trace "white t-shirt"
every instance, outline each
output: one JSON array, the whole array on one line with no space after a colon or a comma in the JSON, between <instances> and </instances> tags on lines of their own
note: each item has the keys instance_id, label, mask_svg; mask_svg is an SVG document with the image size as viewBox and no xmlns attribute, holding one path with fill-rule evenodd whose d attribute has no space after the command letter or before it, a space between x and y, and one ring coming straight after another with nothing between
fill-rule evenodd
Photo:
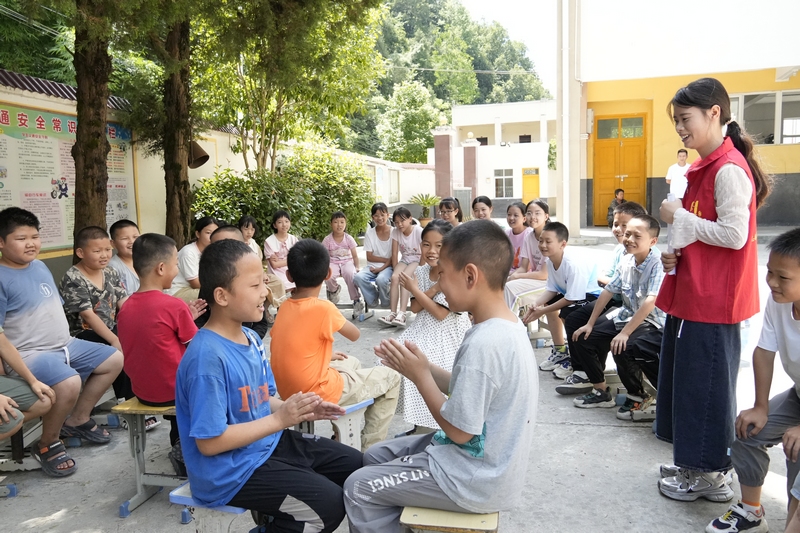
<instances>
[{"instance_id":1,"label":"white t-shirt","mask_svg":"<svg viewBox=\"0 0 800 533\"><path fill-rule=\"evenodd\" d=\"M580 301L585 300L588 293L598 297L602 290L597 283L597 265L568 246L564 251L563 257L560 266L556 270L549 257L547 261L548 274L546 290L564 295L564 298L570 301Z\"/></svg>"},{"instance_id":2,"label":"white t-shirt","mask_svg":"<svg viewBox=\"0 0 800 533\"><path fill-rule=\"evenodd\" d=\"M365 235L364 246L365 251L373 254L378 257L391 258L392 242L391 231L388 239L384 241L380 240L377 234L376 228L368 228L368 229ZM379 268L383 266L384 262L368 262L367 266L370 267Z\"/></svg>"},{"instance_id":3,"label":"white t-shirt","mask_svg":"<svg viewBox=\"0 0 800 533\"><path fill-rule=\"evenodd\" d=\"M398 242L399 257L399 261L406 264L419 261L421 257L421 242L422 228L418 225L413 225L410 235L405 235L400 229L396 227L391 230L391 238Z\"/></svg>"},{"instance_id":4,"label":"white t-shirt","mask_svg":"<svg viewBox=\"0 0 800 533\"><path fill-rule=\"evenodd\" d=\"M688 163L681 167L677 162L669 167L667 174L666 179L670 181L670 193L674 194L677 199L683 198L688 182L685 176L690 166Z\"/></svg>"},{"instance_id":5,"label":"white t-shirt","mask_svg":"<svg viewBox=\"0 0 800 533\"><path fill-rule=\"evenodd\" d=\"M178 254L178 273L174 279L171 288L166 291L168 294L173 295L179 290L185 288L190 288L189 280L197 279L199 274L199 264L201 253L194 241L181 249Z\"/></svg>"},{"instance_id":6,"label":"white t-shirt","mask_svg":"<svg viewBox=\"0 0 800 533\"><path fill-rule=\"evenodd\" d=\"M794 382L796 391L800 394L800 321L794 319L792 311L793 303L777 303L771 296L767 302L765 310L761 335L758 342L758 347L771 352L778 352L785 371Z\"/></svg>"}]
</instances>

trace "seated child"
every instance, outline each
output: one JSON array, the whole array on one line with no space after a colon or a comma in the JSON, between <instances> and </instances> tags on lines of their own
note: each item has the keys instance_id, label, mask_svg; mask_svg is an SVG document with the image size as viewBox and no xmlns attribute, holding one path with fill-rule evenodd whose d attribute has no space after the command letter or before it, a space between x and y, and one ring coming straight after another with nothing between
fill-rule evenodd
<instances>
[{"instance_id":1,"label":"seated child","mask_svg":"<svg viewBox=\"0 0 800 533\"><path fill-rule=\"evenodd\" d=\"M576 387L591 384L592 390L573 401L577 408L615 407L615 398L606 385L604 371L607 354L610 348L616 363L619 377L627 391L627 400L617 413L617 418L625 420L655 420L655 415L647 409L655 399L646 394L642 379L643 372L653 385L657 387L659 358L663 330L666 315L654 305L665 274L660 263L660 252L655 248L660 230L659 222L649 215L636 215L627 222L624 243L627 254L622 257L614 275L597 300L585 307L593 309L586 324L579 324L575 313L568 318L566 328L570 344L570 354L574 365L579 365L582 370L573 372L571 381ZM606 314L606 307L615 293L622 296L622 305Z\"/></svg>"},{"instance_id":2,"label":"seated child","mask_svg":"<svg viewBox=\"0 0 800 533\"><path fill-rule=\"evenodd\" d=\"M84 340L106 344L122 351L117 335L116 315L121 306L127 300L128 295L116 271L108 265L112 255L112 246L108 235L104 229L96 226L89 226L79 231L75 238L76 255L80 258L79 262L68 269L62 278L60 290L65 312L72 336ZM129 379L123 369L113 383L116 398L133 398ZM156 421L152 416L149 420L150 427L155 427Z\"/></svg>"},{"instance_id":3,"label":"seated child","mask_svg":"<svg viewBox=\"0 0 800 533\"><path fill-rule=\"evenodd\" d=\"M394 227L391 232L392 244L392 265L393 271L390 288L390 313L378 320L385 325L406 327L406 310L410 295L408 291L400 287L399 280L402 273L412 276L420 261L421 227L414 221L409 210L403 207L398 207L393 213Z\"/></svg>"},{"instance_id":4,"label":"seated child","mask_svg":"<svg viewBox=\"0 0 800 533\"><path fill-rule=\"evenodd\" d=\"M513 274L521 265L521 251L526 238L533 230L526 224L526 205L521 202L512 202L507 209L507 223L509 227L505 231L507 236L512 244L514 251L514 260L510 271L509 276Z\"/></svg>"},{"instance_id":5,"label":"seated child","mask_svg":"<svg viewBox=\"0 0 800 533\"><path fill-rule=\"evenodd\" d=\"M473 219L476 220L486 219L491 220L492 217L493 205L490 199L486 196L479 196L472 200L471 206L473 213Z\"/></svg>"},{"instance_id":6,"label":"seated child","mask_svg":"<svg viewBox=\"0 0 800 533\"><path fill-rule=\"evenodd\" d=\"M263 250L254 238L255 233L259 230L256 219L249 215L243 215L239 220L237 225L242 234L245 243L258 255L260 260L264 261ZM268 298L268 304L277 306L286 293L283 284L279 278L272 274L266 273L267 279L266 283L271 292Z\"/></svg>"},{"instance_id":7,"label":"seated child","mask_svg":"<svg viewBox=\"0 0 800 533\"><path fill-rule=\"evenodd\" d=\"M286 294L290 293L294 288L294 284L286 278L286 273L287 269L286 260L289 251L298 241L297 237L288 233L291 227L291 220L288 212L280 210L274 213L271 226L274 233L267 238L264 243L264 257L267 261L268 271L271 275L277 277L282 282Z\"/></svg>"},{"instance_id":8,"label":"seated child","mask_svg":"<svg viewBox=\"0 0 800 533\"><path fill-rule=\"evenodd\" d=\"M800 515L797 511L800 497L800 463L797 459L800 451L800 326L800 229L794 229L777 236L768 246L770 251L767 267L766 281L771 291L764 313L762 331L752 359L755 382L755 403L753 408L744 410L736 417L736 437L731 448L731 461L740 481L741 501L731 506L728 512L711 522L705 529L708 533L742 531L765 532L769 530L761 501L762 487L769 469L770 458L768 448L782 443L786 458L787 486L789 499L787 532L800 532ZM769 399L776 351L779 355L784 369L793 382L793 387ZM712 486L701 495L708 494L713 501L725 501L734 495L726 483L720 487Z\"/></svg>"},{"instance_id":9,"label":"seated child","mask_svg":"<svg viewBox=\"0 0 800 533\"><path fill-rule=\"evenodd\" d=\"M531 297L545 288L547 276L546 260L539 249L539 239L544 226L549 220L549 206L545 201L536 199L527 204L525 214L526 222L530 231L526 235L519 253L519 266L509 277L504 290L506 301L510 309L517 314L523 305L523 300Z\"/></svg>"},{"instance_id":10,"label":"seated child","mask_svg":"<svg viewBox=\"0 0 800 533\"><path fill-rule=\"evenodd\" d=\"M307 420L333 419L343 414L343 409L321 399L316 393L304 392L278 400L269 360L260 339L241 323L257 321L263 313L267 290L264 284L261 262L246 244L229 238L209 245L200 261L201 298L207 301L211 311L209 320L190 343L178 368L175 398L181 445L194 498L209 506L229 505L254 510L262 523L264 515L272 516L271 531L334 531L344 518L342 485L349 474L361 465L362 455L359 451L332 440L304 435L286 428Z\"/></svg>"},{"instance_id":11,"label":"seated child","mask_svg":"<svg viewBox=\"0 0 800 533\"><path fill-rule=\"evenodd\" d=\"M24 363L18 351L9 341L0 326L0 441L7 439L17 433L23 426L23 422L40 417L49 411L55 398L55 393L50 387L37 380ZM20 377L10 377L5 374L4 365L9 367Z\"/></svg>"},{"instance_id":12,"label":"seated child","mask_svg":"<svg viewBox=\"0 0 800 533\"><path fill-rule=\"evenodd\" d=\"M178 366L188 343L198 332L193 320L204 312L205 304L204 300L196 300L188 304L163 292L171 286L172 281L177 274L178 254L174 240L164 235L150 233L141 236L134 242L132 251L134 264L140 283L139 289L129 297L118 316L118 334L124 355L124 368L131 381L132 391L142 404L159 407L175 405L175 379ZM170 443L174 448L178 442L178 427L174 417L169 417L171 422ZM177 473L185 475L176 449L169 454Z\"/></svg>"},{"instance_id":13,"label":"seated child","mask_svg":"<svg viewBox=\"0 0 800 533\"><path fill-rule=\"evenodd\" d=\"M90 418L91 411L122 369L123 359L121 353L113 347L70 337L68 325L52 274L42 262L36 259L40 250L39 222L34 213L12 206L0 212L0 323L9 342L16 347L26 365L37 379L55 390L55 399L52 409L43 416L42 437L34 447L31 454L41 462L43 471L49 476L62 477L75 473L76 463L67 453L58 435L77 437L96 443L109 443L111 436ZM6 375L17 375L10 367L5 367Z\"/></svg>"},{"instance_id":14,"label":"seated child","mask_svg":"<svg viewBox=\"0 0 800 533\"><path fill-rule=\"evenodd\" d=\"M364 304L361 300L359 292L354 282L354 277L359 268L359 261L356 242L351 235L345 232L347 223L345 214L341 211L335 211L331 217L331 228L332 232L323 239L322 244L327 249L330 256L330 266L331 274L325 281L328 300L335 304L338 303L341 287L337 281L339 277L343 278L348 289L350 297L353 303L353 316L356 317L366 311Z\"/></svg>"},{"instance_id":15,"label":"seated child","mask_svg":"<svg viewBox=\"0 0 800 533\"><path fill-rule=\"evenodd\" d=\"M607 221L610 229L613 224L613 214L615 209L620 205L625 202L623 189L616 189L614 193L614 199L612 199L608 208Z\"/></svg>"},{"instance_id":16,"label":"seated child","mask_svg":"<svg viewBox=\"0 0 800 533\"><path fill-rule=\"evenodd\" d=\"M324 401L346 405L358 403L372 397L375 402L367 408L365 414L365 427L362 433L362 450L385 438L397 404L401 378L395 371L385 367L362 368L358 359L332 350L335 332L354 342L361 336L358 328L347 320L331 302L318 298L323 281L330 275L328 252L322 244L311 239L302 239L290 250L288 257L288 279L296 285L291 297L285 301L276 317L271 336L271 362L280 396L285 399L298 392L312 392L319 395Z\"/></svg>"},{"instance_id":17,"label":"seated child","mask_svg":"<svg viewBox=\"0 0 800 533\"><path fill-rule=\"evenodd\" d=\"M388 208L384 203L378 202L373 205L371 210L374 227L368 228L365 235L364 244L367 262L367 266L355 275L354 280L364 298L365 306L374 308L379 306L388 308L390 304L390 291L392 272L392 248L391 227L388 223Z\"/></svg>"},{"instance_id":18,"label":"seated child","mask_svg":"<svg viewBox=\"0 0 800 533\"><path fill-rule=\"evenodd\" d=\"M613 215L612 233L618 242L613 251L612 259L607 268L598 274L598 283L601 287L605 287L609 283L615 272L621 258L626 252L626 248L623 243L628 221L633 217L637 215L642 215L647 213L643 206L635 202L624 202L615 208ZM621 304L621 299L616 301Z\"/></svg>"},{"instance_id":19,"label":"seated child","mask_svg":"<svg viewBox=\"0 0 800 533\"><path fill-rule=\"evenodd\" d=\"M137 225L133 222L126 219L122 219L112 224L109 230L112 245L117 252L109 261L108 266L116 271L128 296L137 291L139 287L139 279L134 269L132 257L132 246L134 242L139 236L139 230Z\"/></svg>"},{"instance_id":20,"label":"seated child","mask_svg":"<svg viewBox=\"0 0 800 533\"><path fill-rule=\"evenodd\" d=\"M364 457L364 467L350 476L345 484L345 505L352 533L381 533L398 531L398 523L403 507L412 505L458 512L488 513L511 508L522 494L534 433L538 392L538 379L533 351L526 330L504 302L503 288L513 257L511 246L500 227L489 219L461 224L445 236L439 259L441 271L440 286L453 312L472 313L475 324L467 333L456 355L452 374L431 363L413 342L401 343L393 339L383 340L375 351L384 362L414 382L441 429L435 433L398 438L383 442L367 450Z\"/></svg>"},{"instance_id":21,"label":"seated child","mask_svg":"<svg viewBox=\"0 0 800 533\"><path fill-rule=\"evenodd\" d=\"M204 250L210 243L210 236L218 227L220 223L214 217L206 216L195 221L195 240L184 246L178 251L178 272L168 293L183 300L188 303L198 298L200 286L198 271L200 258Z\"/></svg>"},{"instance_id":22,"label":"seated child","mask_svg":"<svg viewBox=\"0 0 800 533\"><path fill-rule=\"evenodd\" d=\"M536 298L523 319L524 324L537 320L543 315L547 316L554 345L550 356L538 367L544 371L552 371L557 378L564 379L573 372L569 351L564 344L563 324L567 317L598 297L601 291L597 283L597 269L595 265L567 247L569 232L566 226L559 222L548 222L541 232L539 248L542 254L547 260L548 275L545 291Z\"/></svg>"}]
</instances>

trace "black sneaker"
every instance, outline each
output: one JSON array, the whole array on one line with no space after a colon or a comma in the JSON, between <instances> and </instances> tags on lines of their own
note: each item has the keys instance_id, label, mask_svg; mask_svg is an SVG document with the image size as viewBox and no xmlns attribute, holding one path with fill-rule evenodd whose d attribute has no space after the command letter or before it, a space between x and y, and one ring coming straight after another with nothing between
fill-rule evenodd
<instances>
[{"instance_id":1,"label":"black sneaker","mask_svg":"<svg viewBox=\"0 0 800 533\"><path fill-rule=\"evenodd\" d=\"M574 372L566 377L562 383L556 386L556 392L563 395L584 394L590 392L593 388L592 384L588 378L579 374L578 372Z\"/></svg>"},{"instance_id":2,"label":"black sneaker","mask_svg":"<svg viewBox=\"0 0 800 533\"><path fill-rule=\"evenodd\" d=\"M592 408L601 407L610 408L616 405L614 397L611 394L610 389L608 386L604 392L597 389L593 389L588 393L573 400L574 405L579 408Z\"/></svg>"}]
</instances>

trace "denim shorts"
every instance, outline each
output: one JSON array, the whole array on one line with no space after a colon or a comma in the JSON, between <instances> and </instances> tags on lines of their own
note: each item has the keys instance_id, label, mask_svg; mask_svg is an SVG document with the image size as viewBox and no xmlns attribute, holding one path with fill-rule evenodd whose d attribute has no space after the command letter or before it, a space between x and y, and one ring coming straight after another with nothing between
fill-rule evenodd
<instances>
[{"instance_id":1,"label":"denim shorts","mask_svg":"<svg viewBox=\"0 0 800 533\"><path fill-rule=\"evenodd\" d=\"M63 349L55 351L38 353L26 356L23 360L37 379L51 387L75 375L79 375L84 383L96 368L117 351L114 347L75 338L71 338Z\"/></svg>"}]
</instances>

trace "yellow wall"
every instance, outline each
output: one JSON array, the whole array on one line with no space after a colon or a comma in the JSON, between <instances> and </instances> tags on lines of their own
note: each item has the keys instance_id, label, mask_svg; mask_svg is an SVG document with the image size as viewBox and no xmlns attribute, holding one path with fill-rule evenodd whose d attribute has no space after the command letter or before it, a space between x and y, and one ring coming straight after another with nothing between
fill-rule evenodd
<instances>
[{"instance_id":1,"label":"yellow wall","mask_svg":"<svg viewBox=\"0 0 800 533\"><path fill-rule=\"evenodd\" d=\"M647 147L647 172L649 177L665 176L669 166L676 162L676 152L683 146L676 133L671 119L666 112L666 107L678 89L703 75L690 75L646 79L597 82L586 82L587 107L593 109L595 117L604 115L646 113ZM730 94L794 90L800 89L800 74L785 82L775 82L775 68L760 71L708 74L721 82ZM800 145L759 145L757 149L768 171L776 174L800 172ZM587 144L587 178L593 178L593 133ZM696 152L689 150L689 162L697 157Z\"/></svg>"}]
</instances>

